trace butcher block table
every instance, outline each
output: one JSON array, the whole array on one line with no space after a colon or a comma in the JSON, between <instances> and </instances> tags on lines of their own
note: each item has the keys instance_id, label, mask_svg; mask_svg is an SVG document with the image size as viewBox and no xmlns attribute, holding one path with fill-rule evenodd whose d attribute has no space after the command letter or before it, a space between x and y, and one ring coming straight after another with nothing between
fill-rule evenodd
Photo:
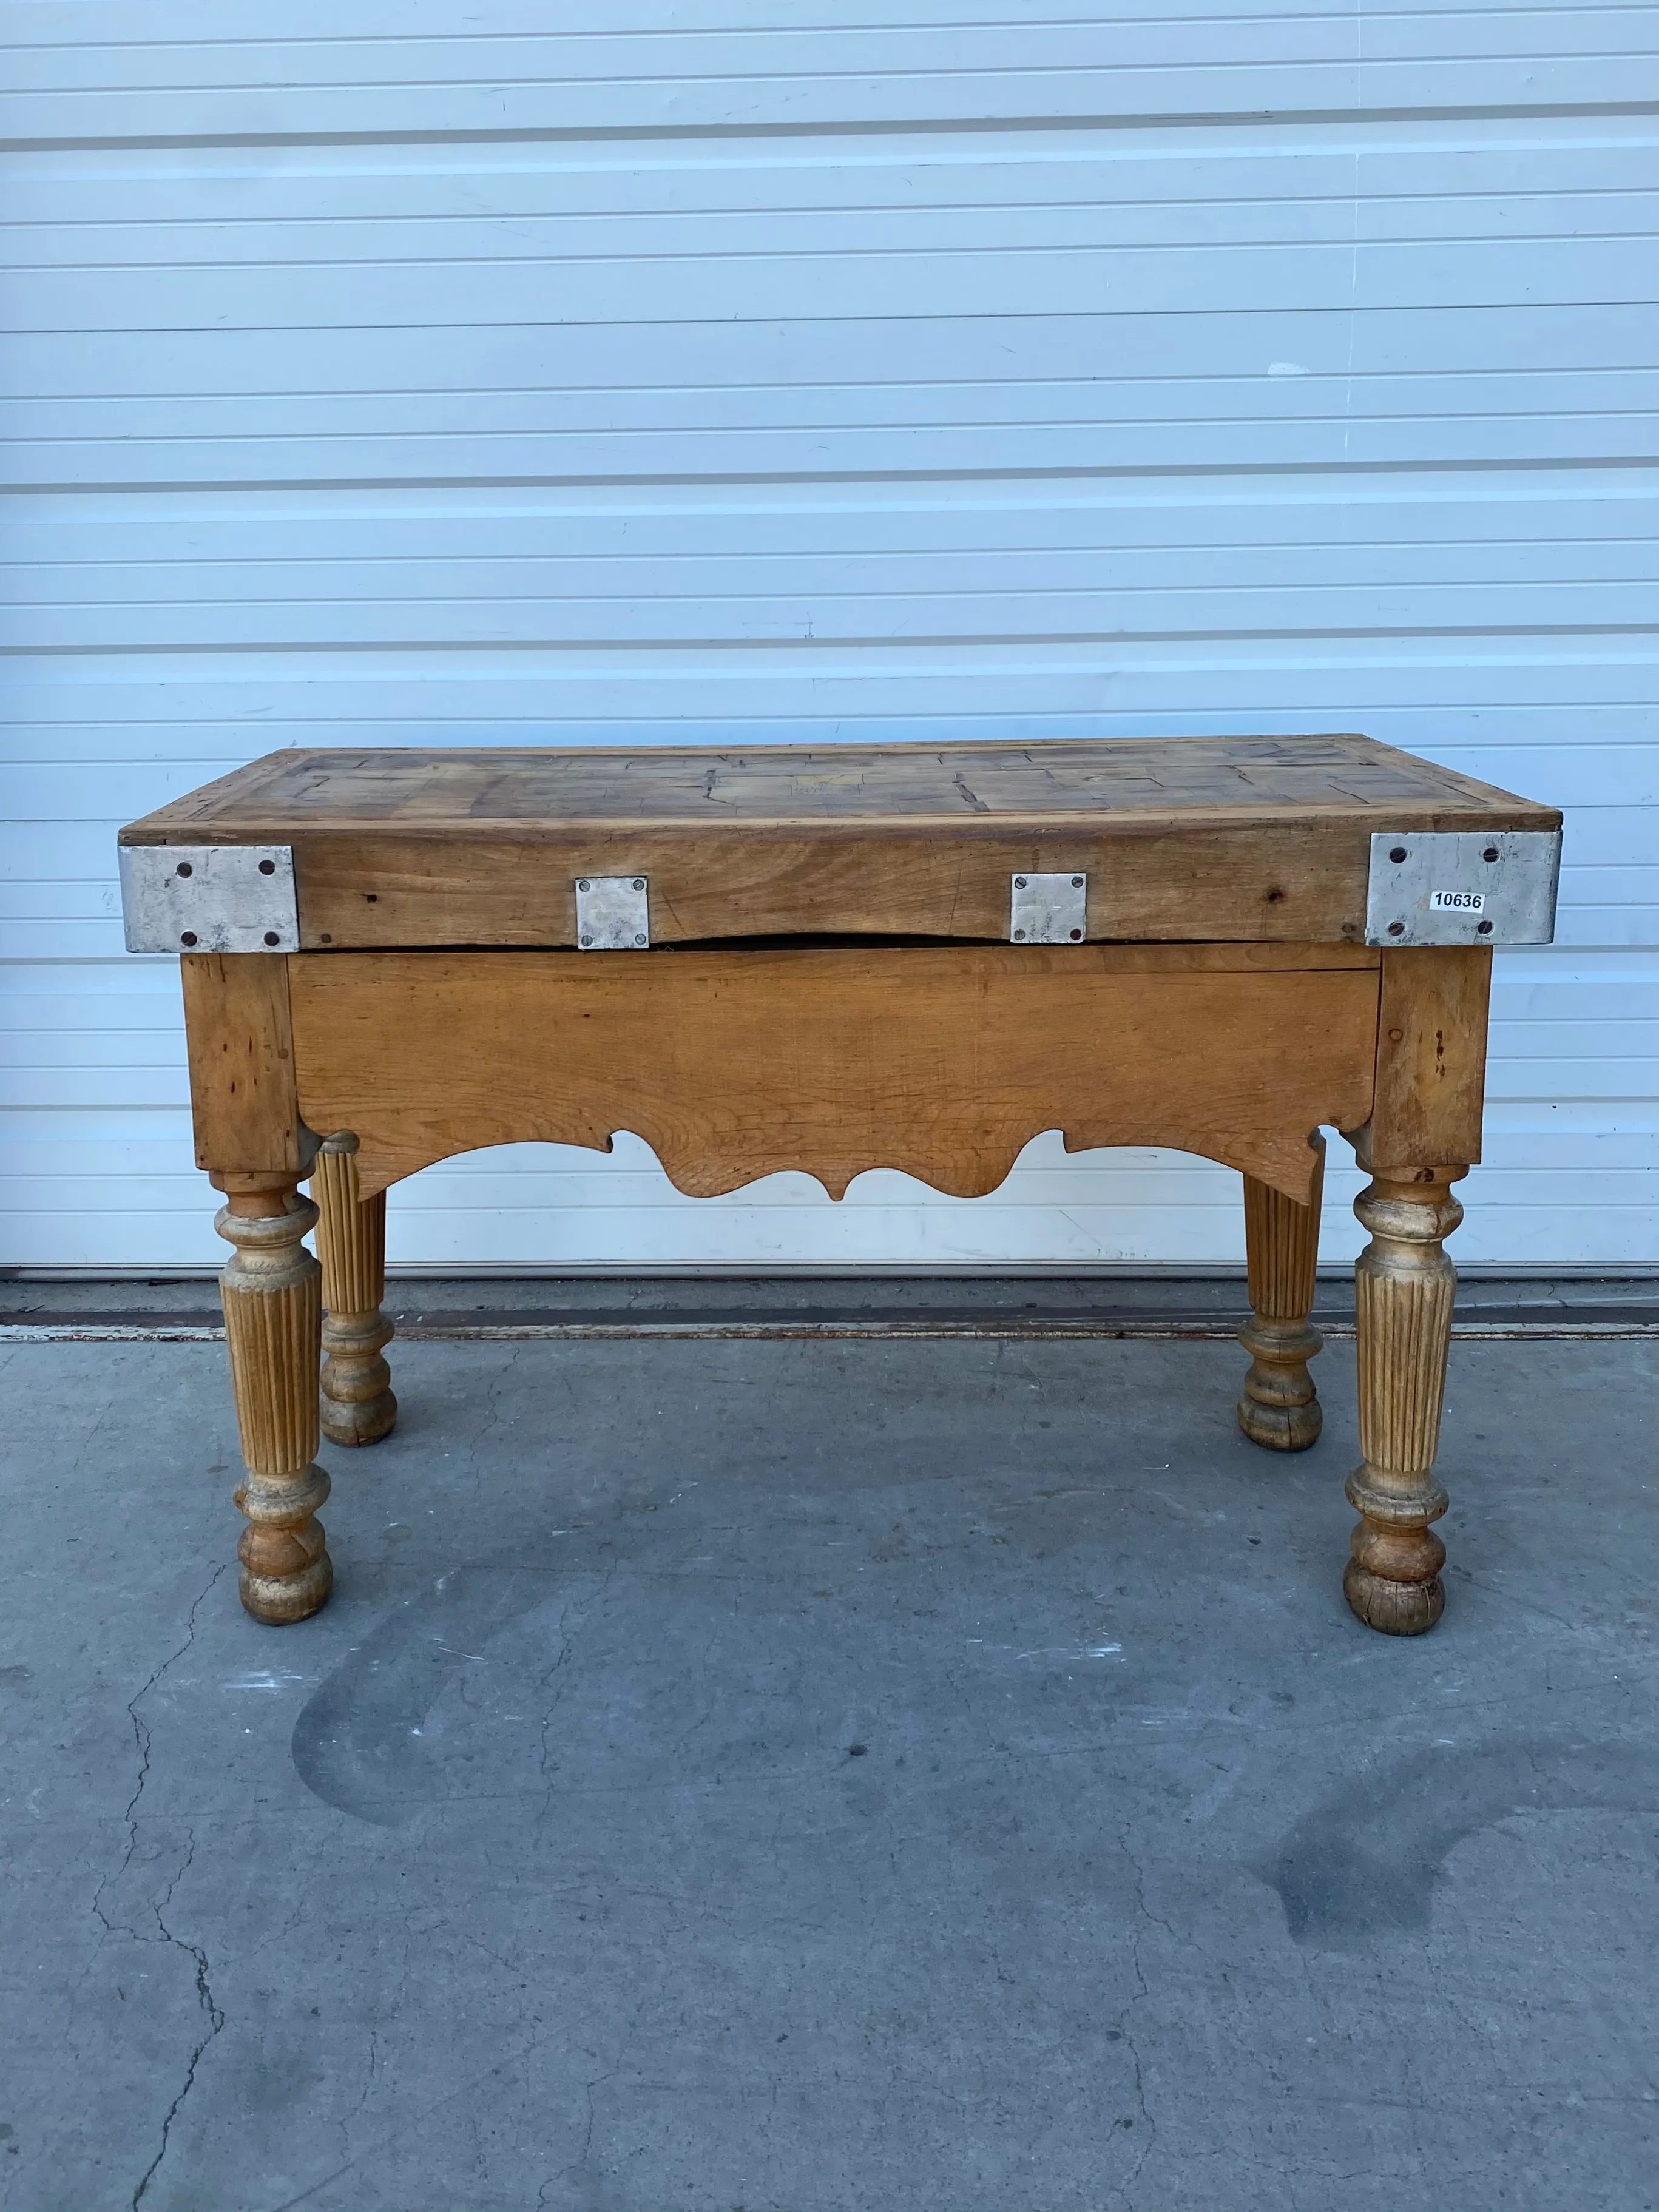
<instances>
[{"instance_id":1,"label":"butcher block table","mask_svg":"<svg viewBox=\"0 0 1659 2212\"><path fill-rule=\"evenodd\" d=\"M370 1444L394 1424L383 1315L385 1191L428 1164L479 1147L534 1139L607 1151L617 1130L643 1138L681 1191L715 1196L786 1168L805 1170L838 1199L861 1170L895 1167L963 1198L993 1191L1034 1134L1058 1128L1069 1147L1172 1146L1243 1172L1250 1307L1240 1424L1255 1443L1288 1452L1312 1443L1321 1424L1309 1363L1325 1127L1345 1133L1371 1181L1354 1207L1371 1238L1357 1264L1360 1463L1346 1486L1358 1516L1344 1589L1361 1620L1396 1635L1425 1632L1441 1614L1444 1492L1434 1471L1455 1275L1441 1247L1462 1215L1451 1187L1480 1157L1491 946L1552 936L1560 815L1357 735L1307 737L678 749L283 750L128 826L119 840L129 947L180 954L198 1161L223 1196L223 1306L244 1458L241 1598L261 1621L301 1620L329 1595L319 1426L340 1446Z\"/></svg>"}]
</instances>

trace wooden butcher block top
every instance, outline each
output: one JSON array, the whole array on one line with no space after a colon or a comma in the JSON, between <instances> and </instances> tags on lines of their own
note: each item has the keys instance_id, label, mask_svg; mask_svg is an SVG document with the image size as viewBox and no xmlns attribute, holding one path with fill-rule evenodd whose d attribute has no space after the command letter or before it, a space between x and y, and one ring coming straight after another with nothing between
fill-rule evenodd
<instances>
[{"instance_id":1,"label":"wooden butcher block top","mask_svg":"<svg viewBox=\"0 0 1659 2212\"><path fill-rule=\"evenodd\" d=\"M120 833L123 846L271 844L292 847L301 948L574 945L578 880L638 876L648 879L652 946L735 938L855 934L1008 941L1012 876L1075 870L1087 877L1086 936L1090 940L1363 943L1372 833L1556 830L1560 814L1358 735L750 747L281 750L149 815Z\"/></svg>"}]
</instances>

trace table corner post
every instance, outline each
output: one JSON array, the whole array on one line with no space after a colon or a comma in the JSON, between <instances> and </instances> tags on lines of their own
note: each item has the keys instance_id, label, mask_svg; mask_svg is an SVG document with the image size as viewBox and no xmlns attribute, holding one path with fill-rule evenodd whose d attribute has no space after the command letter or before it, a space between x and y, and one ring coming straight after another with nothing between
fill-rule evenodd
<instances>
[{"instance_id":1,"label":"table corner post","mask_svg":"<svg viewBox=\"0 0 1659 2212\"><path fill-rule=\"evenodd\" d=\"M1363 1135L1355 1152L1372 1179L1354 1202L1354 1211L1371 1237L1356 1263L1358 1389L1361 1463L1346 1481L1346 1496L1361 1517L1352 1535L1343 1589L1352 1609L1369 1627L1395 1635L1421 1634L1434 1626L1443 1611L1445 1545L1431 1526L1449 1509L1448 1493L1436 1470L1456 1276L1443 1243L1464 1217L1449 1185L1468 1171L1462 1164L1403 1168L1375 1162Z\"/></svg>"},{"instance_id":2,"label":"table corner post","mask_svg":"<svg viewBox=\"0 0 1659 2212\"><path fill-rule=\"evenodd\" d=\"M1351 1608L1367 1626L1389 1634L1416 1635L1432 1628L1443 1613L1445 1546L1431 1525L1448 1510L1449 1494L1436 1472L1457 1274L1443 1246L1464 1218L1451 1187L1480 1160L1491 957L1486 948L1420 948L1382 954L1376 1085L1371 1121L1352 1136L1358 1163L1371 1179L1353 1206L1370 1239L1356 1262L1357 1364L1361 1460L1346 1490L1359 1516L1343 1585Z\"/></svg>"},{"instance_id":3,"label":"table corner post","mask_svg":"<svg viewBox=\"0 0 1659 2212\"><path fill-rule=\"evenodd\" d=\"M197 1162L226 1200L215 1226L234 1249L220 1276L229 1360L245 1472L234 1498L248 1522L238 1547L242 1603L256 1619L274 1624L298 1621L319 1610L331 1592L331 1566L317 1511L329 1494L329 1477L318 1464L321 1269L302 1241L319 1218L316 1206L297 1188L311 1170L318 1141L300 1118L286 954L187 954L182 963Z\"/></svg>"}]
</instances>

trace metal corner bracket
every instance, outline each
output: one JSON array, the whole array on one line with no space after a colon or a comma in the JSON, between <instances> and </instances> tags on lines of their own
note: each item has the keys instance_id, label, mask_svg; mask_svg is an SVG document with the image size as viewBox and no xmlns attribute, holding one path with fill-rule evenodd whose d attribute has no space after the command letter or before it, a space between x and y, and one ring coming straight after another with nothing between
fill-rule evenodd
<instances>
[{"instance_id":1,"label":"metal corner bracket","mask_svg":"<svg viewBox=\"0 0 1659 2212\"><path fill-rule=\"evenodd\" d=\"M1365 939L1368 946L1393 947L1548 944L1553 939L1561 843L1560 831L1473 831L1375 833L1370 839Z\"/></svg>"},{"instance_id":2,"label":"metal corner bracket","mask_svg":"<svg viewBox=\"0 0 1659 2212\"><path fill-rule=\"evenodd\" d=\"M121 846L118 854L125 945L129 952L293 952L300 949L293 849L288 845L204 846Z\"/></svg>"}]
</instances>

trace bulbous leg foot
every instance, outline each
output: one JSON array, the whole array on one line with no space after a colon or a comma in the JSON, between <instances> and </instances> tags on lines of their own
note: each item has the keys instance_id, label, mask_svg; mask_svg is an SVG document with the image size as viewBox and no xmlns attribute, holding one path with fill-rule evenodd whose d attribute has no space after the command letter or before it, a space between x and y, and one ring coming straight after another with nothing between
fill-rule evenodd
<instances>
[{"instance_id":1,"label":"bulbous leg foot","mask_svg":"<svg viewBox=\"0 0 1659 2212\"><path fill-rule=\"evenodd\" d=\"M1378 1510L1388 1511L1391 1504L1365 1486L1363 1468L1349 1481L1346 1494L1364 1516L1351 1539L1352 1557L1344 1572L1344 1591L1352 1612L1366 1625L1382 1632L1400 1636L1421 1634L1435 1626L1444 1609L1445 1595L1439 1571L1446 1558L1444 1545L1425 1519L1406 1523L1372 1517ZM1446 1494L1436 1485L1421 1497L1419 1510L1436 1516L1446 1508Z\"/></svg>"},{"instance_id":2,"label":"bulbous leg foot","mask_svg":"<svg viewBox=\"0 0 1659 2212\"><path fill-rule=\"evenodd\" d=\"M1312 1446L1322 1431L1322 1412L1306 1363L1322 1349L1322 1338L1310 1324L1257 1322L1239 1331L1239 1340L1252 1355L1252 1363L1237 1411L1240 1428L1251 1441L1272 1450L1298 1451Z\"/></svg>"},{"instance_id":3,"label":"bulbous leg foot","mask_svg":"<svg viewBox=\"0 0 1659 2212\"><path fill-rule=\"evenodd\" d=\"M312 1480L284 1490L252 1480L237 1491L234 1500L251 1521L238 1544L240 1601L252 1616L272 1626L305 1620L322 1607L332 1589L332 1570L322 1525L313 1516L329 1492L329 1479L322 1468L313 1466L306 1471Z\"/></svg>"},{"instance_id":4,"label":"bulbous leg foot","mask_svg":"<svg viewBox=\"0 0 1659 2212\"><path fill-rule=\"evenodd\" d=\"M390 1434L397 1422L398 1401L390 1387L390 1369L380 1351L394 1334L393 1325L380 1314L339 1316L325 1311L320 1336L325 1357L320 1379L322 1431L331 1442L352 1447L371 1444Z\"/></svg>"}]
</instances>

